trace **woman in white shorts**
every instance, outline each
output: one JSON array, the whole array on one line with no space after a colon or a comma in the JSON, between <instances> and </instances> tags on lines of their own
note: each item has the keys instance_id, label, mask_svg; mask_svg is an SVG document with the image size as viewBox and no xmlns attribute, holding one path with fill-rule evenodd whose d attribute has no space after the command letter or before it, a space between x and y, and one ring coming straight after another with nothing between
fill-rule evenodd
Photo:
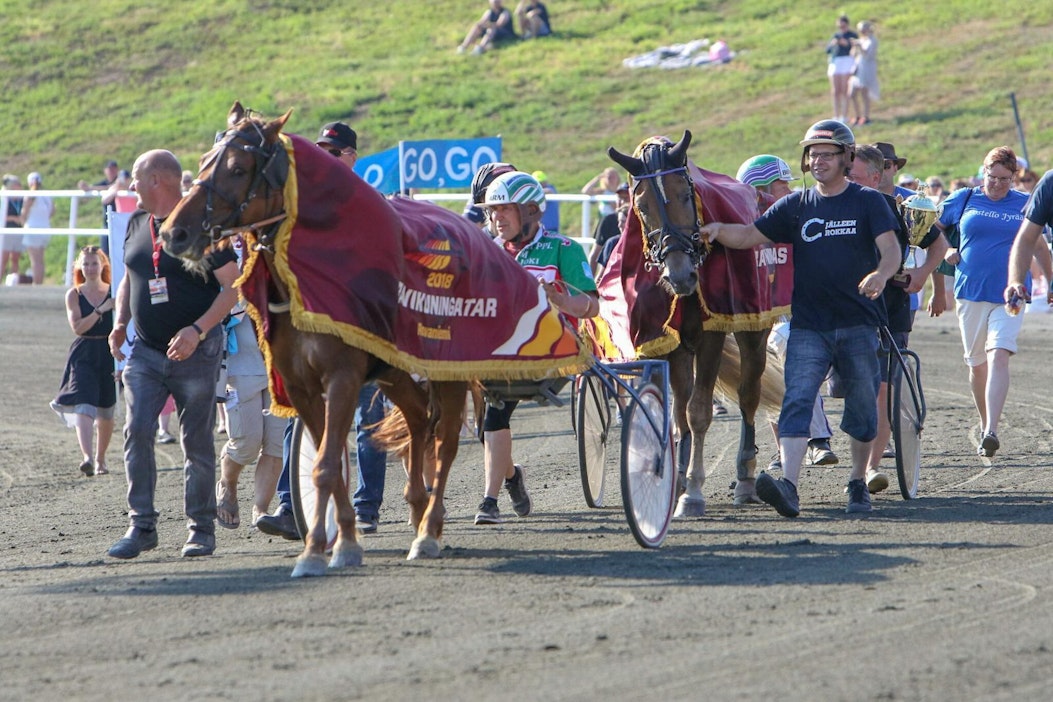
<instances>
[{"instance_id":1,"label":"woman in white shorts","mask_svg":"<svg viewBox=\"0 0 1053 702\"><path fill-rule=\"evenodd\" d=\"M852 54L853 43L858 41L859 37L852 29L848 17L843 15L838 18L835 33L828 43L826 49L829 59L827 72L831 85L831 91L833 106L833 118L844 123L848 124L849 90L849 83L855 67L855 60Z\"/></svg>"},{"instance_id":2,"label":"woman in white shorts","mask_svg":"<svg viewBox=\"0 0 1053 702\"><path fill-rule=\"evenodd\" d=\"M27 196L24 201L22 212L23 226L27 229L46 229L51 227L51 218L54 212L54 205L52 199L48 196L39 196L31 197ZM23 236L22 243L29 256L31 267L33 285L41 285L44 281L44 251L50 238L50 234L39 234L28 232ZM42 178L39 172L31 172L27 178L27 185L31 191L38 190L42 187Z\"/></svg>"}]
</instances>

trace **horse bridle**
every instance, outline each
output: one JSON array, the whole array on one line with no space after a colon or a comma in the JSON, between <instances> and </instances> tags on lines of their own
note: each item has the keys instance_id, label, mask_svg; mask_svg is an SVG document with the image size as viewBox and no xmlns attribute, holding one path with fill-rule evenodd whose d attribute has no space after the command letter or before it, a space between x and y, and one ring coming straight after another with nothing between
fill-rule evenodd
<instances>
[{"instance_id":1,"label":"horse bridle","mask_svg":"<svg viewBox=\"0 0 1053 702\"><path fill-rule=\"evenodd\" d=\"M694 185L686 165L667 169L666 158L668 146L660 144L649 144L644 148L641 158L645 173L633 176L633 200L637 200L637 188L648 181L653 182L661 227L645 233L647 263L648 267L661 267L669 254L673 252L682 252L688 255L693 265L700 265L708 252L704 246L699 232L702 225L694 195ZM667 208L670 202L665 188L664 176L682 174L692 195L692 207L695 217L694 227L689 231L677 227L670 220ZM642 224L644 218L639 217Z\"/></svg>"},{"instance_id":2,"label":"horse bridle","mask_svg":"<svg viewBox=\"0 0 1053 702\"><path fill-rule=\"evenodd\" d=\"M254 120L247 120L256 133L239 129L225 131L217 136L216 144L213 148L214 155L205 162L206 167L210 162L215 164L207 182L196 178L192 183L206 190L205 216L201 226L203 231L208 232L212 245L232 235L248 232L258 233L264 228L281 222L286 216L284 211L276 215L257 222L242 224L241 218L245 210L256 197L261 185L265 187L265 196L269 198L271 189L282 190L287 174L288 156L280 142L267 143L263 132ZM256 174L245 198L240 204L217 188L215 180L219 164L227 148L235 148L253 155L256 161ZM221 222L213 223L214 203L214 194L231 207L231 211ZM252 143L256 137L259 143ZM243 143L236 143L240 139Z\"/></svg>"}]
</instances>

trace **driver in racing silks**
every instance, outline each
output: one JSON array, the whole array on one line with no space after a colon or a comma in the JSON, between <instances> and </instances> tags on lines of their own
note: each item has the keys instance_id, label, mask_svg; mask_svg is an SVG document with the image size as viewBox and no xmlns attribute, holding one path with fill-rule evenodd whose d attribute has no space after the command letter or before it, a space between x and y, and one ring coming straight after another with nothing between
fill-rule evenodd
<instances>
[{"instance_id":1,"label":"driver in racing silks","mask_svg":"<svg viewBox=\"0 0 1053 702\"><path fill-rule=\"evenodd\" d=\"M513 170L502 174L490 183L480 204L486 211L490 231L496 243L540 281L550 304L576 324L576 319L596 316L599 312L598 295L584 249L577 243L559 234L546 231L540 221L546 205L544 190L538 181L529 174ZM524 469L512 460L512 438L509 421L517 403L507 400L500 409L488 404L483 423L485 486L484 498L475 517L475 524L502 524L497 501L502 482L509 493L515 513L522 518L530 513L532 505L526 486Z\"/></svg>"}]
</instances>

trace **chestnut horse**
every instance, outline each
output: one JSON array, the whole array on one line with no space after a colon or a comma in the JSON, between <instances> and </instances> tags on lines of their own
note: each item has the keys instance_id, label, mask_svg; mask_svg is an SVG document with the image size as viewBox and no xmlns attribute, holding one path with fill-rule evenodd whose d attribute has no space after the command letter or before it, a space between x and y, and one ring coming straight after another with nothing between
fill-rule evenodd
<instances>
[{"instance_id":1,"label":"chestnut horse","mask_svg":"<svg viewBox=\"0 0 1053 702\"><path fill-rule=\"evenodd\" d=\"M427 392L407 373L332 334L296 329L290 313L290 294L275 266L281 264L272 248L277 229L286 214L284 187L290 167L289 157L278 137L291 112L266 123L235 103L228 116L228 129L201 159L195 184L165 222L160 232L167 252L190 262L200 261L210 247L235 234L244 235L266 267L266 320L253 318L269 347L269 356L289 401L301 418L319 450L312 474L319 506L334 498L338 533L328 568L361 565L363 550L356 537L355 516L340 466L361 385L373 379L404 415L411 436L404 496L410 507L410 518L417 534L407 558L439 558L444 515L443 495L449 471L457 452L467 385L466 381L430 382ZM327 567L324 552L327 542L324 509L317 509L310 524L304 551L297 560L292 577L325 575ZM435 478L429 499L424 479L425 447L434 432ZM398 236L388 222L375 222L375 236ZM333 216L325 226L348 229L348 224ZM363 183L363 197L384 198Z\"/></svg>"},{"instance_id":2,"label":"chestnut horse","mask_svg":"<svg viewBox=\"0 0 1053 702\"><path fill-rule=\"evenodd\" d=\"M700 239L701 214L699 206L710 212L714 204L701 202L686 154L692 135L688 130L676 145L665 139L646 140L632 157L608 148L610 158L629 172L633 208L644 243L639 265L661 271L660 283L679 316L678 343L668 355L674 418L679 438L678 459L680 472L686 467L685 490L679 499L674 517L701 517L705 514L703 449L705 436L712 420L713 392L719 378L734 377L741 414L740 438L736 461L735 504L759 503L755 490L756 447L754 418L763 398L766 407L777 408L782 394L782 381L775 372L766 374L766 341L775 315L769 315L770 309L752 314L741 325L729 314L719 330L712 329L706 311L714 306L701 299L700 277L727 275L724 264L709 266L711 246ZM733 203L755 203L748 206L727 205L749 221L756 215L755 193L724 175L720 184L708 187L729 189ZM739 368L733 369L722 363L728 331L732 331L737 345ZM736 281L724 281L718 288L747 297L751 291L735 290ZM751 273L754 268L752 251L745 252L750 261L744 268ZM765 299L770 303L770 290L764 290Z\"/></svg>"}]
</instances>

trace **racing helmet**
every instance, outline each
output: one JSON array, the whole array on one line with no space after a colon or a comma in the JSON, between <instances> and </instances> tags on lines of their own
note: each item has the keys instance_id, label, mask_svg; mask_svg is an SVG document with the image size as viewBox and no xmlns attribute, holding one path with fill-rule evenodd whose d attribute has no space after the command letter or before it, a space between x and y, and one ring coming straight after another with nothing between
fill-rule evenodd
<instances>
[{"instance_id":1,"label":"racing helmet","mask_svg":"<svg viewBox=\"0 0 1053 702\"><path fill-rule=\"evenodd\" d=\"M482 165L475 174L472 181L471 186L472 203L477 204L481 203L488 187L498 176L516 170L515 166L511 164L502 162L491 162Z\"/></svg>"},{"instance_id":2,"label":"racing helmet","mask_svg":"<svg viewBox=\"0 0 1053 702\"><path fill-rule=\"evenodd\" d=\"M842 122L828 118L815 123L807 130L803 140L799 142L801 146L805 147L802 153L801 167L803 172L810 172L807 158L809 147L818 144L830 144L840 146L849 154L850 161L854 159L855 138L850 128Z\"/></svg>"},{"instance_id":3,"label":"racing helmet","mask_svg":"<svg viewBox=\"0 0 1053 702\"><path fill-rule=\"evenodd\" d=\"M788 181L797 180L787 163L777 156L766 154L762 154L753 157L744 162L738 170L736 177L740 182L758 187L769 185L777 180Z\"/></svg>"},{"instance_id":4,"label":"racing helmet","mask_svg":"<svg viewBox=\"0 0 1053 702\"><path fill-rule=\"evenodd\" d=\"M521 213L526 210L527 206L532 203L538 206L538 218L546 207L546 200L544 190L538 181L532 175L519 171L512 171L499 176L487 187L484 199L480 204L485 207L489 207L505 204L519 204Z\"/></svg>"}]
</instances>

